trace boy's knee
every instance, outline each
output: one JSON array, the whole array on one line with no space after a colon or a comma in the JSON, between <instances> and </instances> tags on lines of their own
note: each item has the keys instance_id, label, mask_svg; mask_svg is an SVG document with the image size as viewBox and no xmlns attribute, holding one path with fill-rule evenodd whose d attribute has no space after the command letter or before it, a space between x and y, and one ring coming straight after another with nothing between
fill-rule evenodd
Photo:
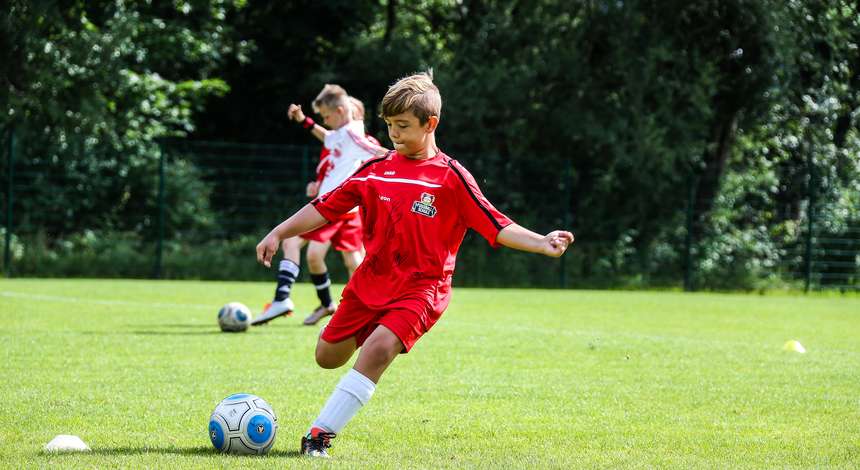
<instances>
[{"instance_id":1,"label":"boy's knee","mask_svg":"<svg viewBox=\"0 0 860 470\"><path fill-rule=\"evenodd\" d=\"M330 347L325 343L320 340L315 351L315 360L320 367L326 369L335 369L340 367L346 363L351 355L343 354L339 351Z\"/></svg>"},{"instance_id":2,"label":"boy's knee","mask_svg":"<svg viewBox=\"0 0 860 470\"><path fill-rule=\"evenodd\" d=\"M323 245L315 244L309 244L306 254L307 260L310 266L315 267L325 267L325 257L327 253L327 246Z\"/></svg>"},{"instance_id":3,"label":"boy's knee","mask_svg":"<svg viewBox=\"0 0 860 470\"><path fill-rule=\"evenodd\" d=\"M328 369L335 369L340 367L346 363L346 361L339 358L333 357L329 355L318 350L316 353L316 362L321 368Z\"/></svg>"},{"instance_id":4,"label":"boy's knee","mask_svg":"<svg viewBox=\"0 0 860 470\"><path fill-rule=\"evenodd\" d=\"M285 239L281 242L281 246L284 251L291 249L300 249L302 245L302 240L298 237L293 237Z\"/></svg>"},{"instance_id":5,"label":"boy's knee","mask_svg":"<svg viewBox=\"0 0 860 470\"><path fill-rule=\"evenodd\" d=\"M309 266L314 267L320 267L325 268L325 257L318 255L313 255L310 253L308 253L306 258ZM317 270L312 270L312 272L320 272ZM325 270L323 268L323 273Z\"/></svg>"},{"instance_id":6,"label":"boy's knee","mask_svg":"<svg viewBox=\"0 0 860 470\"><path fill-rule=\"evenodd\" d=\"M387 365L402 351L402 343L395 337L393 338L373 338L363 345L362 348L366 356L368 361L377 365Z\"/></svg>"},{"instance_id":7,"label":"boy's knee","mask_svg":"<svg viewBox=\"0 0 860 470\"><path fill-rule=\"evenodd\" d=\"M343 255L342 255L345 266L351 271L354 271L361 262L361 257L360 253L356 252L343 252Z\"/></svg>"}]
</instances>

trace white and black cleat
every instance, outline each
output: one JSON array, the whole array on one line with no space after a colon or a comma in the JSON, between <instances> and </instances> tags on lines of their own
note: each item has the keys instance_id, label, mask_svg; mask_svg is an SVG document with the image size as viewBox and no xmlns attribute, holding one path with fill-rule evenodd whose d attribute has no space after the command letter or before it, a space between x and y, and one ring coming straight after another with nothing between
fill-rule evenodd
<instances>
[{"instance_id":1,"label":"white and black cleat","mask_svg":"<svg viewBox=\"0 0 860 470\"><path fill-rule=\"evenodd\" d=\"M331 448L331 439L335 438L337 434L325 432L318 428L313 428L310 433L303 437L301 443L300 454L307 456L319 458L331 458L326 449Z\"/></svg>"},{"instance_id":2,"label":"white and black cleat","mask_svg":"<svg viewBox=\"0 0 860 470\"><path fill-rule=\"evenodd\" d=\"M262 325L278 317L291 315L294 309L294 302L289 298L279 301L274 301L267 305L262 313L252 320L251 325L256 326Z\"/></svg>"}]
</instances>

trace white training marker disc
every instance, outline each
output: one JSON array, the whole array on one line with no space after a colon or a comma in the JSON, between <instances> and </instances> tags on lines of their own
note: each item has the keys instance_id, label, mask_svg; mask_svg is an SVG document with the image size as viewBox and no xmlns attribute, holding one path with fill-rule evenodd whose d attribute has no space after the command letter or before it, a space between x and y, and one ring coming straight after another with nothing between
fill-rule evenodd
<instances>
[{"instance_id":1,"label":"white training marker disc","mask_svg":"<svg viewBox=\"0 0 860 470\"><path fill-rule=\"evenodd\" d=\"M72 435L58 435L45 446L45 450L51 452L72 452L89 451L90 449L79 437Z\"/></svg>"}]
</instances>

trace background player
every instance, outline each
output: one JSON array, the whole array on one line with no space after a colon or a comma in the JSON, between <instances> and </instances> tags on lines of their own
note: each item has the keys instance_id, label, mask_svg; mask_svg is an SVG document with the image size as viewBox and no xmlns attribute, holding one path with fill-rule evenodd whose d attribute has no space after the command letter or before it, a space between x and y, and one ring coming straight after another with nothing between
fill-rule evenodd
<instances>
[{"instance_id":1,"label":"background player","mask_svg":"<svg viewBox=\"0 0 860 470\"><path fill-rule=\"evenodd\" d=\"M330 293L330 280L324 258L331 244L341 253L350 276L362 260L361 224L356 208L325 225L313 231L285 239L282 244L284 256L279 265L275 295L273 300L258 317L252 321L252 325L262 325L278 317L292 313L295 305L290 297L292 286L300 273L300 250L307 243L308 269L321 304L303 321L307 325L316 324L320 319L333 313L336 308ZM386 150L365 136L363 119L355 119L357 111L363 111L363 105L359 110L354 103L359 101L348 96L343 87L328 84L324 87L313 103L314 110L322 116L325 127L319 125L303 113L300 106L293 104L288 108L288 117L301 124L324 143L324 154L318 167L318 182L309 183L306 190L309 197L324 194L340 184L347 177L365 160Z\"/></svg>"}]
</instances>

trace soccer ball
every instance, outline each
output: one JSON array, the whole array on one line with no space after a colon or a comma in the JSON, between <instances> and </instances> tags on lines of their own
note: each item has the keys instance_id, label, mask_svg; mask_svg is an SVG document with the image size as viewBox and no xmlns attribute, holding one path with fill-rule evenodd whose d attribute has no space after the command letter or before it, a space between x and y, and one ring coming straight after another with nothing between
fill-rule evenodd
<instances>
[{"instance_id":1,"label":"soccer ball","mask_svg":"<svg viewBox=\"0 0 860 470\"><path fill-rule=\"evenodd\" d=\"M208 428L210 440L214 447L223 453L240 454L264 454L270 450L275 440L277 428L277 418L271 406L264 400L257 396L250 394L241 393L229 396L220 402L216 407L210 417Z\"/></svg>"},{"instance_id":2,"label":"soccer ball","mask_svg":"<svg viewBox=\"0 0 860 470\"><path fill-rule=\"evenodd\" d=\"M218 313L218 322L221 330L225 332L242 332L247 330L250 324L251 318L250 310L244 304L237 302L230 302L222 307Z\"/></svg>"}]
</instances>

